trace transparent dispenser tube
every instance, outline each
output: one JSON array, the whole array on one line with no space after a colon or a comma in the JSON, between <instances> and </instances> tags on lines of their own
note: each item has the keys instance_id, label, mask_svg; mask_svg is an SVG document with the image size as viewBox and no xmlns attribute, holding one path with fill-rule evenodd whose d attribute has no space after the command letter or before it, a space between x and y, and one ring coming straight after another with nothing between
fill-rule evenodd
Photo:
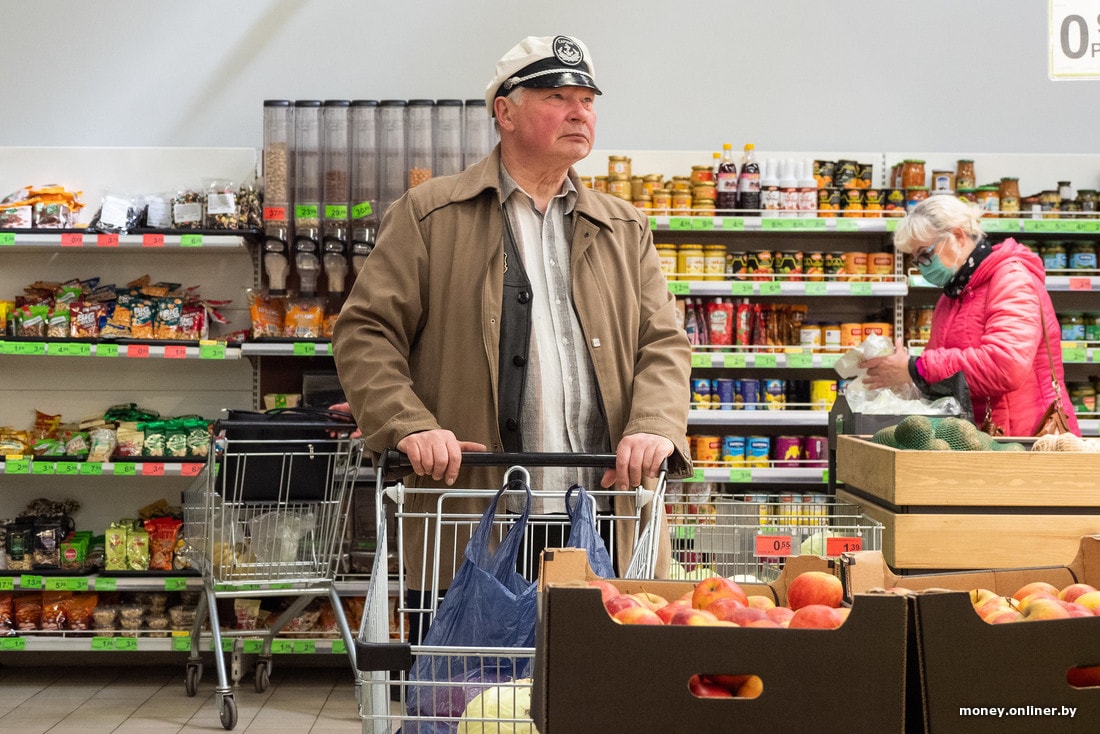
<instances>
[{"instance_id":1,"label":"transparent dispenser tube","mask_svg":"<svg viewBox=\"0 0 1100 734\"><path fill-rule=\"evenodd\" d=\"M321 102L317 100L300 100L295 102L295 151L294 204L294 262L299 281L299 293L304 296L312 296L316 294L321 267L320 254L320 221L322 192L321 153L320 141L321 133Z\"/></svg>"},{"instance_id":2,"label":"transparent dispenser tube","mask_svg":"<svg viewBox=\"0 0 1100 734\"><path fill-rule=\"evenodd\" d=\"M350 100L329 100L323 104L321 141L323 176L322 205L322 261L329 296L338 296L344 293L348 267L350 171L349 112Z\"/></svg>"},{"instance_id":3,"label":"transparent dispenser tube","mask_svg":"<svg viewBox=\"0 0 1100 734\"><path fill-rule=\"evenodd\" d=\"M356 100L351 102L349 116L351 160L350 165L350 246L353 271L357 274L374 246L378 223L381 213L379 199L378 112L378 102L374 100Z\"/></svg>"},{"instance_id":4,"label":"transparent dispenser tube","mask_svg":"<svg viewBox=\"0 0 1100 734\"><path fill-rule=\"evenodd\" d=\"M263 160L264 194L263 218L264 224L263 264L269 290L273 296L286 294L287 282L290 273L289 254L289 231L291 198L291 184L293 180L293 153L295 108L289 100L264 100L264 137Z\"/></svg>"},{"instance_id":5,"label":"transparent dispenser tube","mask_svg":"<svg viewBox=\"0 0 1100 734\"><path fill-rule=\"evenodd\" d=\"M435 104L433 100L415 99L408 102L407 113L408 167L408 188L412 188L433 177L432 167L434 158L433 137L433 121Z\"/></svg>"},{"instance_id":6,"label":"transparent dispenser tube","mask_svg":"<svg viewBox=\"0 0 1100 734\"><path fill-rule=\"evenodd\" d=\"M379 189L379 209L383 214L389 206L403 195L408 185L407 180L406 128L405 113L408 103L404 100L384 100L379 103L378 115Z\"/></svg>"},{"instance_id":7,"label":"transparent dispenser tube","mask_svg":"<svg viewBox=\"0 0 1100 734\"><path fill-rule=\"evenodd\" d=\"M439 176L454 174L463 171L463 137L462 133L463 115L463 104L461 100L453 99L437 100L434 110L434 151L433 174Z\"/></svg>"},{"instance_id":8,"label":"transparent dispenser tube","mask_svg":"<svg viewBox=\"0 0 1100 734\"><path fill-rule=\"evenodd\" d=\"M463 168L468 167L487 155L495 145L496 136L495 127L490 116L484 99L469 99L464 102L463 143Z\"/></svg>"}]
</instances>

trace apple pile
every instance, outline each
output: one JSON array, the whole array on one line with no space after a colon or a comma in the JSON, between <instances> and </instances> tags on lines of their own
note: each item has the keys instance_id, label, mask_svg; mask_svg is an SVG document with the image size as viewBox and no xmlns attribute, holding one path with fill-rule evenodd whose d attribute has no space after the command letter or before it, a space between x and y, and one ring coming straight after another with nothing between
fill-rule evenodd
<instances>
[{"instance_id":1,"label":"apple pile","mask_svg":"<svg viewBox=\"0 0 1100 734\"><path fill-rule=\"evenodd\" d=\"M1100 616L1100 590L1088 584L1074 583L1060 589L1050 583L1038 581L1026 584L1018 589L1010 596L999 595L991 590L978 588L970 591L970 600L979 616L988 623L995 624L1010 622Z\"/></svg>"}]
</instances>

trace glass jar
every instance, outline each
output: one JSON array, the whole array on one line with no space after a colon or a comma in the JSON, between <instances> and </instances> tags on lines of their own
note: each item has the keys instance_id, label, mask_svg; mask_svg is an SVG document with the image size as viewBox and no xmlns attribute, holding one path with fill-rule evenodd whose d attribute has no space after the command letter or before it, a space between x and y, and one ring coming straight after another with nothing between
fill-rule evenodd
<instances>
[{"instance_id":1,"label":"glass jar","mask_svg":"<svg viewBox=\"0 0 1100 734\"><path fill-rule=\"evenodd\" d=\"M691 181L696 184L701 183L714 183L715 177L713 169L708 165L694 165L690 177Z\"/></svg>"},{"instance_id":2,"label":"glass jar","mask_svg":"<svg viewBox=\"0 0 1100 734\"><path fill-rule=\"evenodd\" d=\"M924 187L926 183L925 172L925 164L924 160L908 159L903 161L901 172L901 187L907 189L920 187Z\"/></svg>"},{"instance_id":3,"label":"glass jar","mask_svg":"<svg viewBox=\"0 0 1100 734\"><path fill-rule=\"evenodd\" d=\"M1058 241L1050 241L1041 246L1041 254L1043 261L1045 270L1065 270L1068 264L1068 260L1066 250L1062 242Z\"/></svg>"},{"instance_id":4,"label":"glass jar","mask_svg":"<svg viewBox=\"0 0 1100 734\"><path fill-rule=\"evenodd\" d=\"M932 171L932 183L931 190L936 193L945 192L954 192L956 187L956 175L955 171L946 169L938 169Z\"/></svg>"},{"instance_id":5,"label":"glass jar","mask_svg":"<svg viewBox=\"0 0 1100 734\"><path fill-rule=\"evenodd\" d=\"M631 173L631 159L626 156L609 156L608 161L608 173L609 177L620 176L624 176L629 180Z\"/></svg>"},{"instance_id":6,"label":"glass jar","mask_svg":"<svg viewBox=\"0 0 1100 734\"><path fill-rule=\"evenodd\" d=\"M667 216L672 205L672 200L671 193L668 189L658 188L653 191L651 195L653 208L653 214L656 216Z\"/></svg>"},{"instance_id":7,"label":"glass jar","mask_svg":"<svg viewBox=\"0 0 1100 734\"><path fill-rule=\"evenodd\" d=\"M692 196L697 199L705 199L716 200L717 196L716 186L712 183L698 183L693 187Z\"/></svg>"},{"instance_id":8,"label":"glass jar","mask_svg":"<svg viewBox=\"0 0 1100 734\"><path fill-rule=\"evenodd\" d=\"M906 188L906 212L912 212L918 204L929 197L929 191L927 186L913 186Z\"/></svg>"},{"instance_id":9,"label":"glass jar","mask_svg":"<svg viewBox=\"0 0 1100 734\"><path fill-rule=\"evenodd\" d=\"M726 246L723 244L709 244L704 247L704 280L715 280L719 281L724 279L726 268Z\"/></svg>"},{"instance_id":10,"label":"glass jar","mask_svg":"<svg viewBox=\"0 0 1100 734\"><path fill-rule=\"evenodd\" d=\"M676 280L678 271L678 262L677 258L678 248L676 244L668 243L655 244L660 260L660 267L667 280Z\"/></svg>"},{"instance_id":11,"label":"glass jar","mask_svg":"<svg viewBox=\"0 0 1100 734\"><path fill-rule=\"evenodd\" d=\"M1096 190L1084 189L1078 191L1077 200L1079 211L1084 214L1094 215L1098 209L1098 195Z\"/></svg>"},{"instance_id":12,"label":"glass jar","mask_svg":"<svg viewBox=\"0 0 1100 734\"><path fill-rule=\"evenodd\" d=\"M1071 269L1082 269L1095 270L1097 267L1097 254L1096 245L1092 242L1088 240L1078 240L1071 243L1068 250L1068 267Z\"/></svg>"},{"instance_id":13,"label":"glass jar","mask_svg":"<svg viewBox=\"0 0 1100 734\"><path fill-rule=\"evenodd\" d=\"M435 102L434 113L433 174L439 176L454 174L463 171L463 133L462 129L463 113L463 101L456 99L442 99Z\"/></svg>"},{"instance_id":14,"label":"glass jar","mask_svg":"<svg viewBox=\"0 0 1100 734\"><path fill-rule=\"evenodd\" d=\"M596 175L593 180L593 189L600 192L607 193L609 192L609 177L605 175Z\"/></svg>"},{"instance_id":15,"label":"glass jar","mask_svg":"<svg viewBox=\"0 0 1100 734\"><path fill-rule=\"evenodd\" d=\"M1055 219L1060 217L1061 200L1058 191L1054 190L1044 190L1039 194L1042 218L1053 218Z\"/></svg>"},{"instance_id":16,"label":"glass jar","mask_svg":"<svg viewBox=\"0 0 1100 734\"><path fill-rule=\"evenodd\" d=\"M959 187L956 193L959 199L968 203L977 203L977 198L976 189L972 187Z\"/></svg>"},{"instance_id":17,"label":"glass jar","mask_svg":"<svg viewBox=\"0 0 1100 734\"><path fill-rule=\"evenodd\" d=\"M1085 324L1085 340L1092 342L1100 342L1100 313L1085 313L1083 317Z\"/></svg>"},{"instance_id":18,"label":"glass jar","mask_svg":"<svg viewBox=\"0 0 1100 734\"><path fill-rule=\"evenodd\" d=\"M705 272L705 257L703 247L698 244L682 244L677 251L677 273L680 280L698 280L702 278Z\"/></svg>"},{"instance_id":19,"label":"glass jar","mask_svg":"<svg viewBox=\"0 0 1100 734\"><path fill-rule=\"evenodd\" d=\"M1002 177L999 188L999 209L1002 215L1010 217L1018 215L1020 210L1020 194L1018 184L1018 178L1012 177Z\"/></svg>"},{"instance_id":20,"label":"glass jar","mask_svg":"<svg viewBox=\"0 0 1100 734\"><path fill-rule=\"evenodd\" d=\"M917 322L919 339L926 342L930 339L931 333L934 310L934 306L930 305L920 306Z\"/></svg>"},{"instance_id":21,"label":"glass jar","mask_svg":"<svg viewBox=\"0 0 1100 734\"><path fill-rule=\"evenodd\" d=\"M1058 317L1061 330L1061 341L1083 341L1085 338L1085 328L1083 314L1082 312L1062 312Z\"/></svg>"},{"instance_id":22,"label":"glass jar","mask_svg":"<svg viewBox=\"0 0 1100 734\"><path fill-rule=\"evenodd\" d=\"M983 211L982 217L994 217L998 216L999 210L999 186L986 185L977 187L976 195L977 203Z\"/></svg>"},{"instance_id":23,"label":"glass jar","mask_svg":"<svg viewBox=\"0 0 1100 734\"><path fill-rule=\"evenodd\" d=\"M956 175L956 179L955 183L958 188L974 188L976 185L976 181L974 169L974 161L969 159L959 159L957 162Z\"/></svg>"},{"instance_id":24,"label":"glass jar","mask_svg":"<svg viewBox=\"0 0 1100 734\"><path fill-rule=\"evenodd\" d=\"M714 217L716 214L716 204L714 199L696 198L693 197L691 209L693 216Z\"/></svg>"},{"instance_id":25,"label":"glass jar","mask_svg":"<svg viewBox=\"0 0 1100 734\"><path fill-rule=\"evenodd\" d=\"M1037 194L1024 197L1021 198L1020 215L1024 218L1039 218L1041 215L1041 207L1040 196Z\"/></svg>"}]
</instances>

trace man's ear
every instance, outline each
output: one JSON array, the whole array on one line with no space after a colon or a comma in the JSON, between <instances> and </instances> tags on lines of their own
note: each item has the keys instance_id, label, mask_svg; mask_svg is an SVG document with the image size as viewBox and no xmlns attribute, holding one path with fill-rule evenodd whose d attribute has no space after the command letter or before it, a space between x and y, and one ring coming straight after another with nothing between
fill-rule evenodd
<instances>
[{"instance_id":1,"label":"man's ear","mask_svg":"<svg viewBox=\"0 0 1100 734\"><path fill-rule=\"evenodd\" d=\"M508 101L506 97L501 96L494 99L494 111L497 122L504 129L511 130L513 122L512 117L512 104Z\"/></svg>"}]
</instances>

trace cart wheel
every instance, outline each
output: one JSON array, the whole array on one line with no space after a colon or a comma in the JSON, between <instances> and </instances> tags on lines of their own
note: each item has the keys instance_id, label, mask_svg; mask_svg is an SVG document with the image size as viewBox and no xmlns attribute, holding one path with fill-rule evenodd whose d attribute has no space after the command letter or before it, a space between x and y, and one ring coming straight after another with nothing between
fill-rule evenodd
<instances>
[{"instance_id":1,"label":"cart wheel","mask_svg":"<svg viewBox=\"0 0 1100 734\"><path fill-rule=\"evenodd\" d=\"M256 662L254 684L255 682L255 689L257 693L262 693L268 688L270 680L270 661L264 660L260 660Z\"/></svg>"},{"instance_id":2,"label":"cart wheel","mask_svg":"<svg viewBox=\"0 0 1100 734\"><path fill-rule=\"evenodd\" d=\"M228 694L221 697L219 704L219 713L220 721L224 729L231 730L235 727L238 718L238 714L234 699L232 694Z\"/></svg>"},{"instance_id":3,"label":"cart wheel","mask_svg":"<svg viewBox=\"0 0 1100 734\"><path fill-rule=\"evenodd\" d=\"M198 689L198 683L202 675L202 668L201 663L188 663L186 667L185 684L186 693L188 697L194 697Z\"/></svg>"}]
</instances>

